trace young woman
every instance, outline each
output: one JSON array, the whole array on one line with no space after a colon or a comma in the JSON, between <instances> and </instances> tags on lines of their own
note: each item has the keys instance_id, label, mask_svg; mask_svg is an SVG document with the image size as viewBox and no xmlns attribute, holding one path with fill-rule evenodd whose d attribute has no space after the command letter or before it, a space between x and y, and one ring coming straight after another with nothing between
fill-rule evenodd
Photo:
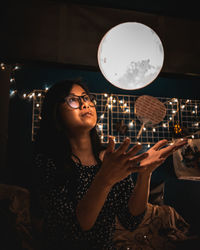
<instances>
[{"instance_id":1,"label":"young woman","mask_svg":"<svg viewBox=\"0 0 200 250\"><path fill-rule=\"evenodd\" d=\"M150 180L153 170L163 163L166 158L175 150L183 146L187 141L179 141L170 146L166 146L168 140L163 140L154 145L147 153L137 154L141 148L141 145L136 145L129 149L130 141L128 137L116 150L114 141L112 137L109 138L109 143L105 149L101 143L96 130L97 116L94 97L89 92L86 86L80 82L68 80L54 84L46 94L42 108L40 129L35 144L35 185L43 213L45 230L49 249L115 249L112 239L115 228L115 221L116 217L125 228L132 231L140 224L144 216L148 201ZM131 176L134 171L138 173L136 185L134 186Z\"/></svg>"}]
</instances>

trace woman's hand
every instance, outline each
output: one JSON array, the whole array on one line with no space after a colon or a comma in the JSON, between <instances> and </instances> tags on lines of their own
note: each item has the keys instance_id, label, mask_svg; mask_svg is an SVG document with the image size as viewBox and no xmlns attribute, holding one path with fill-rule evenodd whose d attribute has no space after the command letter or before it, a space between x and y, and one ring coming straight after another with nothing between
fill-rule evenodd
<instances>
[{"instance_id":1,"label":"woman's hand","mask_svg":"<svg viewBox=\"0 0 200 250\"><path fill-rule=\"evenodd\" d=\"M109 142L103 158L103 162L101 168L98 173L98 176L101 180L106 186L111 186L127 177L129 175L135 172L140 172L144 171L142 167L137 165L138 162L145 159L148 155L149 154L145 153L135 156L136 153L141 149L141 145L137 145L132 147L127 153L126 151L130 144L130 139L126 138L124 142L115 150L115 143L112 137L109 137Z\"/></svg>"},{"instance_id":2,"label":"woman's hand","mask_svg":"<svg viewBox=\"0 0 200 250\"><path fill-rule=\"evenodd\" d=\"M167 145L168 141L166 140L162 140L158 142L151 148L147 151L148 155L149 156L145 159L141 161L140 165L144 171L143 172L150 174L167 159L167 157L180 148L186 144L187 144L187 140L178 139L176 142L171 145L166 147L163 147Z\"/></svg>"}]
</instances>

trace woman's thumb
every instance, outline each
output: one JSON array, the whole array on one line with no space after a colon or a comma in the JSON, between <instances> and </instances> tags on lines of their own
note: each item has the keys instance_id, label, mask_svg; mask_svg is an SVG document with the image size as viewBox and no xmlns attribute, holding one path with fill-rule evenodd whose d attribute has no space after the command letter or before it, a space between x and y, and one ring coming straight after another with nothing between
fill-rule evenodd
<instances>
[{"instance_id":1,"label":"woman's thumb","mask_svg":"<svg viewBox=\"0 0 200 250\"><path fill-rule=\"evenodd\" d=\"M109 136L109 140L108 145L106 149L106 153L113 152L115 147L114 137L113 136Z\"/></svg>"}]
</instances>

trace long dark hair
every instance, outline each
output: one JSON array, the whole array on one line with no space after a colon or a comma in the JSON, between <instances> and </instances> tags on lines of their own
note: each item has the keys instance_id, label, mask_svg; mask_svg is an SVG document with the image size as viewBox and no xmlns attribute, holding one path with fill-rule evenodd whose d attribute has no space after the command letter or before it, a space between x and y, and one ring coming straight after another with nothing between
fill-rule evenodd
<instances>
[{"instance_id":1,"label":"long dark hair","mask_svg":"<svg viewBox=\"0 0 200 250\"><path fill-rule=\"evenodd\" d=\"M70 93L70 91L75 84L81 86L89 95L89 91L87 85L82 82L79 78L78 80L66 80L56 83L47 91L44 99L42 105L41 117L40 126L35 140L34 147L34 154L41 153L45 155L54 159L56 163L58 178L57 177L58 184L61 180L67 174L74 174L73 167L73 162L71 158L72 153L71 146L62 125L59 114L58 110L59 104L63 102L65 97ZM105 147L101 142L97 131L96 126L90 130L90 134L93 152L95 158L98 164L102 162L99 158L99 154Z\"/></svg>"}]
</instances>

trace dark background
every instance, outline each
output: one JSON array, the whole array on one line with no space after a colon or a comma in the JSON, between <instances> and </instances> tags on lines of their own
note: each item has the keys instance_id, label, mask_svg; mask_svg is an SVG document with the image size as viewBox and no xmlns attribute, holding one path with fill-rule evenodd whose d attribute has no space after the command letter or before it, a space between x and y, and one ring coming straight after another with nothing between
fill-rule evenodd
<instances>
[{"instance_id":1,"label":"dark background","mask_svg":"<svg viewBox=\"0 0 200 250\"><path fill-rule=\"evenodd\" d=\"M17 89L18 93L10 99L9 110L8 135L7 164L7 173L5 179L6 182L23 186L29 188L30 178L30 168L32 157L31 127L32 119L32 103L20 96L24 93L28 93L35 89L43 89L52 85L57 81L70 78L82 77L89 87L91 92L103 92L111 93L140 95L147 94L159 97L195 98L200 99L200 66L199 61L200 49L197 43L200 39L199 30L194 31L190 33L187 28L192 26L199 27L200 19L195 1L184 3L177 1L149 1L145 0L141 1L97 1L91 1L47 1L42 4L33 0L31 5L19 4L18 5L10 3L5 7L2 20L3 25L0 52L0 56L1 60L13 63L19 63L22 68L14 73L15 83L11 84L11 89ZM95 55L91 54L91 58L85 61L81 60L81 53L76 55L75 61L68 57L68 51L63 47L63 52L66 57L58 54L58 44L53 42L54 34L59 27L55 21L60 12L55 12L52 6L52 12L46 11L54 2L58 11L60 11L65 4L77 4L77 6L86 7L104 8L108 11L133 11L133 17L136 13L138 18L141 14L141 19L148 16L169 21L175 25L179 24L185 32L185 36L179 37L178 36L170 37L175 34L171 31L174 27L165 26L165 36L161 30L156 30L163 40L165 47L165 63L163 69L155 81L148 86L139 90L133 91L120 90L112 85L103 77L98 68ZM200 191L200 183L195 181L190 181L178 180L174 174L172 158L170 158L162 166L155 171L152 177L152 185L160 184L165 181L165 188L164 197L165 203L174 207L187 221L191 223L195 230L199 231L198 227L200 222L200 203L199 199ZM39 43L40 36L44 38L43 30L38 30L37 25L44 25L41 21L45 21L46 39L44 44ZM98 35L97 44L101 36L112 23L104 27ZM51 43L51 49L44 54L41 51L50 45ZM80 46L83 41L84 37L80 37ZM78 45L74 44L74 50L76 50ZM45 19L41 19L42 13ZM173 42L177 46L173 48ZM36 44L29 41L39 42ZM91 48L95 51L97 47ZM31 19L29 13L32 13ZM190 34L193 39L189 38ZM67 37L66 40L72 39ZM35 24L36 20L40 20ZM73 46L73 42L69 45Z\"/></svg>"}]
</instances>

